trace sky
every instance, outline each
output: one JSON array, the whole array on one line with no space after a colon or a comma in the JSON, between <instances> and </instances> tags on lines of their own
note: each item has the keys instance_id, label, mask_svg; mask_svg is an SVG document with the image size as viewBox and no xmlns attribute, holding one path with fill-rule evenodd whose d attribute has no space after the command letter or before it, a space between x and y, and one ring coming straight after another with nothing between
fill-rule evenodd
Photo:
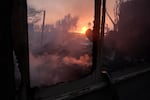
<instances>
[{"instance_id":1,"label":"sky","mask_svg":"<svg viewBox=\"0 0 150 100\"><path fill-rule=\"evenodd\" d=\"M70 14L73 16L75 16L79 17L79 18L77 26L77 30L81 30L86 27L88 27L88 23L90 22L91 23L91 27L93 27L94 13L94 0L27 0L27 3L28 5L40 10L42 9L46 11L46 19L45 23L48 24L53 24L58 20L62 19L65 15ZM107 0L107 10L114 20L113 14L115 13L113 12L115 1L117 0ZM112 29L113 27L112 23L110 21L106 15L106 24L108 24L108 27ZM38 23L41 23L42 25L42 21Z\"/></svg>"}]
</instances>

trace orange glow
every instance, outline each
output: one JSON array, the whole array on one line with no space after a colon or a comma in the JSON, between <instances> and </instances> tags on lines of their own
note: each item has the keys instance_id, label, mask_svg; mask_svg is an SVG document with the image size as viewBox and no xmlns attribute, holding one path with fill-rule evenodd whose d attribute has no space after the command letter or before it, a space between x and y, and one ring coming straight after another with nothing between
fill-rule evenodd
<instances>
[{"instance_id":1,"label":"orange glow","mask_svg":"<svg viewBox=\"0 0 150 100\"><path fill-rule=\"evenodd\" d=\"M88 28L85 26L83 27L82 27L80 32L81 34L85 34L85 32L86 32Z\"/></svg>"},{"instance_id":2,"label":"orange glow","mask_svg":"<svg viewBox=\"0 0 150 100\"><path fill-rule=\"evenodd\" d=\"M75 30L70 30L70 32L74 32L79 33L84 35L88 29L88 27L84 26L80 28L78 28Z\"/></svg>"}]
</instances>

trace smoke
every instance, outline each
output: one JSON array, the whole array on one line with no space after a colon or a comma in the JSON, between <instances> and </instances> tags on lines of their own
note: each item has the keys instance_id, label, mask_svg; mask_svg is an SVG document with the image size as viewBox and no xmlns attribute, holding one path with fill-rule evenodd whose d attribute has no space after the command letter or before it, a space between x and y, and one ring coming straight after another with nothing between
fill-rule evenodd
<instances>
[{"instance_id":1,"label":"smoke","mask_svg":"<svg viewBox=\"0 0 150 100\"><path fill-rule=\"evenodd\" d=\"M46 30L48 30L49 31L44 31L44 33L39 32L32 30L34 31L29 31L29 43L30 55L29 53L30 59L30 75L31 87L38 86L48 86L52 84L56 84L56 83L69 81L81 78L83 76L89 73L92 65L91 48L93 47L90 48L83 44L89 42L86 37L86 36L75 33L68 32L73 28L76 28L76 25L78 21L78 17L73 17L69 14L62 19L57 21L56 24L52 25L47 25Z\"/></svg>"},{"instance_id":2,"label":"smoke","mask_svg":"<svg viewBox=\"0 0 150 100\"><path fill-rule=\"evenodd\" d=\"M55 84L61 82L68 81L72 80L77 79L83 76L83 75L88 73L90 69L91 63L90 59L91 59L88 55L84 55L79 58L81 59L77 59L74 57L67 56L63 57L59 55L55 54L45 54L41 56L37 57L30 53L30 66L31 86L47 86L53 84Z\"/></svg>"},{"instance_id":3,"label":"smoke","mask_svg":"<svg viewBox=\"0 0 150 100\"><path fill-rule=\"evenodd\" d=\"M75 64L83 66L88 67L92 65L90 61L91 61L91 57L90 57L86 54L82 56L81 55L79 59L77 59L73 57L68 57L68 56L63 58L64 62L69 65L71 64Z\"/></svg>"},{"instance_id":4,"label":"smoke","mask_svg":"<svg viewBox=\"0 0 150 100\"><path fill-rule=\"evenodd\" d=\"M66 32L73 28L75 28L78 20L78 17L73 17L69 14L65 16L64 17L63 19L56 22L56 27L57 31L63 31L64 32L65 31Z\"/></svg>"}]
</instances>

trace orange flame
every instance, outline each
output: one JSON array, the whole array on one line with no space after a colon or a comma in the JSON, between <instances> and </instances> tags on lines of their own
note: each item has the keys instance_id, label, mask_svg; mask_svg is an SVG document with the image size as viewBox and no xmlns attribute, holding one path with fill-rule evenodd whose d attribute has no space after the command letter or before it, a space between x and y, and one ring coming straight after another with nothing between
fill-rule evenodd
<instances>
[{"instance_id":1,"label":"orange flame","mask_svg":"<svg viewBox=\"0 0 150 100\"><path fill-rule=\"evenodd\" d=\"M85 26L84 27L83 26L79 32L82 34L85 34L88 28Z\"/></svg>"},{"instance_id":2,"label":"orange flame","mask_svg":"<svg viewBox=\"0 0 150 100\"><path fill-rule=\"evenodd\" d=\"M88 27L84 26L80 28L77 28L76 30L72 30L69 32L74 32L79 33L84 35L88 29Z\"/></svg>"}]
</instances>

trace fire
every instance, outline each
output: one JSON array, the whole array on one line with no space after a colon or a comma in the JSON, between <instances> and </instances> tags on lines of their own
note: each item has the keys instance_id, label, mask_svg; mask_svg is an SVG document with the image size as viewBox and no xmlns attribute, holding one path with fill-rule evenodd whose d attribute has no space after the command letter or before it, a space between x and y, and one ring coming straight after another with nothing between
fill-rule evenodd
<instances>
[{"instance_id":1,"label":"fire","mask_svg":"<svg viewBox=\"0 0 150 100\"><path fill-rule=\"evenodd\" d=\"M84 27L83 26L79 32L82 34L86 34L84 33L86 32L88 28L85 26Z\"/></svg>"},{"instance_id":2,"label":"fire","mask_svg":"<svg viewBox=\"0 0 150 100\"><path fill-rule=\"evenodd\" d=\"M80 28L79 27L75 30L71 30L68 32L74 32L79 33L84 35L88 29L88 27L84 26Z\"/></svg>"}]
</instances>

